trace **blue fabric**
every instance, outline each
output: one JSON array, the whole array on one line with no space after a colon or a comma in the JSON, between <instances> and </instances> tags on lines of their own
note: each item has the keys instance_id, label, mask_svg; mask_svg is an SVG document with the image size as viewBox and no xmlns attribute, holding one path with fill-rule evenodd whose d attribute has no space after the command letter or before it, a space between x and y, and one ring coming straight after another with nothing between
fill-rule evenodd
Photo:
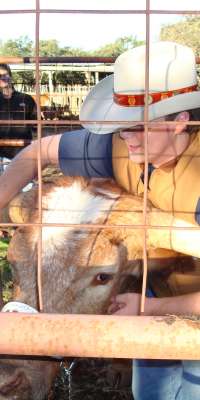
<instances>
[{"instance_id":1,"label":"blue fabric","mask_svg":"<svg viewBox=\"0 0 200 400\"><path fill-rule=\"evenodd\" d=\"M133 360L133 366L132 389L134 400L200 400L200 361L190 361L168 360ZM146 293L146 297L155 297L155 295L150 287L148 287Z\"/></svg>"},{"instance_id":2,"label":"blue fabric","mask_svg":"<svg viewBox=\"0 0 200 400\"><path fill-rule=\"evenodd\" d=\"M184 361L162 360L133 360L133 368L132 389L134 400L200 400L200 361Z\"/></svg>"},{"instance_id":3,"label":"blue fabric","mask_svg":"<svg viewBox=\"0 0 200 400\"><path fill-rule=\"evenodd\" d=\"M149 187L149 183L151 176L151 175L155 168L152 164L149 163L148 166L148 189ZM141 177L140 177L144 185L144 172L142 172L141 175Z\"/></svg>"},{"instance_id":4,"label":"blue fabric","mask_svg":"<svg viewBox=\"0 0 200 400\"><path fill-rule=\"evenodd\" d=\"M109 177L113 178L112 159L112 134L96 135L89 132L85 129L75 131L67 132L62 135L59 146L59 159L60 167L64 175L71 176L81 176L89 178L94 177Z\"/></svg>"},{"instance_id":5,"label":"blue fabric","mask_svg":"<svg viewBox=\"0 0 200 400\"><path fill-rule=\"evenodd\" d=\"M148 287L147 286L146 293L146 297L156 297L155 293L153 292L152 288Z\"/></svg>"},{"instance_id":6,"label":"blue fabric","mask_svg":"<svg viewBox=\"0 0 200 400\"><path fill-rule=\"evenodd\" d=\"M200 226L200 199L199 197L197 204L195 212L195 220Z\"/></svg>"}]
</instances>

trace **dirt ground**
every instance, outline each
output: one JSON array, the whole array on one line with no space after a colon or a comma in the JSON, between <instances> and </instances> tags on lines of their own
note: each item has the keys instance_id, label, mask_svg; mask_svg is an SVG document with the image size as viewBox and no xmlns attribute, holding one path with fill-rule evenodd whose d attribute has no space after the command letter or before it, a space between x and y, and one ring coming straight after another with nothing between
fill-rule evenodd
<instances>
[{"instance_id":1,"label":"dirt ground","mask_svg":"<svg viewBox=\"0 0 200 400\"><path fill-rule=\"evenodd\" d=\"M65 363L61 366L61 373L56 382L47 400L133 400L131 389L131 360L126 360L94 359L83 359L79 359L71 360L69 369Z\"/></svg>"}]
</instances>

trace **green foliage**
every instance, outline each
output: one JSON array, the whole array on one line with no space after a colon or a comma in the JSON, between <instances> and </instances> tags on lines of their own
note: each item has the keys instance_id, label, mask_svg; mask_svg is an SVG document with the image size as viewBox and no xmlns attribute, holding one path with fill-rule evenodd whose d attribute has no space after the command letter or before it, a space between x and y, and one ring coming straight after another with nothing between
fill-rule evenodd
<instances>
[{"instance_id":1,"label":"green foliage","mask_svg":"<svg viewBox=\"0 0 200 400\"><path fill-rule=\"evenodd\" d=\"M144 43L145 42L139 41L136 37L130 36L126 36L121 38L118 38L115 42L107 44L99 49L92 51L86 51L80 48L72 48L68 46L60 47L58 41L54 39L46 40L40 40L40 56L47 56L51 57L56 56L91 56L89 55L98 56L117 56L126 50L135 47ZM0 39L0 55L9 56L19 56L23 57L28 56L33 56L35 51L32 40L31 40L26 36L21 36L15 40L11 39L4 42Z\"/></svg>"},{"instance_id":2,"label":"green foliage","mask_svg":"<svg viewBox=\"0 0 200 400\"><path fill-rule=\"evenodd\" d=\"M33 42L26 36L20 36L19 38L14 40L10 39L5 42L0 41L0 55L7 56L22 56L20 57L28 56L32 56L33 54Z\"/></svg>"},{"instance_id":3,"label":"green foliage","mask_svg":"<svg viewBox=\"0 0 200 400\"><path fill-rule=\"evenodd\" d=\"M50 56L48 57L55 56L59 56L60 54L60 49L58 41L53 39L54 40L41 40L40 43L40 56Z\"/></svg>"},{"instance_id":4,"label":"green foliage","mask_svg":"<svg viewBox=\"0 0 200 400\"><path fill-rule=\"evenodd\" d=\"M58 71L53 74L53 81L55 85L58 84L67 85L82 84L82 85L86 84L86 78L84 74L84 73L76 71Z\"/></svg>"},{"instance_id":5,"label":"green foliage","mask_svg":"<svg viewBox=\"0 0 200 400\"><path fill-rule=\"evenodd\" d=\"M47 85L49 82L49 78L47 73L45 72L43 72L41 78L41 84L43 85Z\"/></svg>"},{"instance_id":6,"label":"green foliage","mask_svg":"<svg viewBox=\"0 0 200 400\"><path fill-rule=\"evenodd\" d=\"M196 55L199 55L200 51L200 17L198 16L187 16L181 21L175 24L163 26L161 29L160 38L161 40L165 40L174 41L181 44L187 45L192 48L195 52Z\"/></svg>"},{"instance_id":7,"label":"green foliage","mask_svg":"<svg viewBox=\"0 0 200 400\"><path fill-rule=\"evenodd\" d=\"M115 42L111 43L108 44L93 52L93 55L100 56L116 57L125 51L129 49L133 48L142 44L145 42L137 40L137 38L132 36L125 36L127 37L118 38Z\"/></svg>"},{"instance_id":8,"label":"green foliage","mask_svg":"<svg viewBox=\"0 0 200 400\"><path fill-rule=\"evenodd\" d=\"M9 243L9 239L5 238L1 238L3 239L0 239L0 262L1 260L1 259L6 257L8 245Z\"/></svg>"},{"instance_id":9,"label":"green foliage","mask_svg":"<svg viewBox=\"0 0 200 400\"><path fill-rule=\"evenodd\" d=\"M60 56L86 56L90 55L90 52L84 50L80 48L73 48L66 46L62 48L60 48Z\"/></svg>"},{"instance_id":10,"label":"green foliage","mask_svg":"<svg viewBox=\"0 0 200 400\"><path fill-rule=\"evenodd\" d=\"M5 238L6 239L0 239L0 271L1 279L3 283L3 296L4 302L5 302L9 301L11 297L12 287L12 275L10 265L7 260L7 248L8 250L9 239Z\"/></svg>"},{"instance_id":11,"label":"green foliage","mask_svg":"<svg viewBox=\"0 0 200 400\"><path fill-rule=\"evenodd\" d=\"M28 71L24 71L14 72L12 73L13 81L14 84L26 84L31 86L35 84L35 80L33 71L30 71L26 70Z\"/></svg>"},{"instance_id":12,"label":"green foliage","mask_svg":"<svg viewBox=\"0 0 200 400\"><path fill-rule=\"evenodd\" d=\"M89 53L79 48L72 48L67 46L63 47L60 47L58 41L53 39L54 40L41 40L40 43L40 56L46 56L50 57L57 56L83 56L88 54Z\"/></svg>"}]
</instances>

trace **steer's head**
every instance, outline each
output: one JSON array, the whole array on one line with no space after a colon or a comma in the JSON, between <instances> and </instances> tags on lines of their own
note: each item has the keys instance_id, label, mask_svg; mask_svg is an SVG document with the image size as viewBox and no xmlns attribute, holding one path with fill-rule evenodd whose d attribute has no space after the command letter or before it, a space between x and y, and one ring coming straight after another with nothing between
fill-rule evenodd
<instances>
[{"instance_id":1,"label":"steer's head","mask_svg":"<svg viewBox=\"0 0 200 400\"><path fill-rule=\"evenodd\" d=\"M82 179L71 180L67 179L60 179L52 184L46 184L44 187L42 204L43 208L41 219L43 225L42 230L35 224L39 221L38 210L34 208L37 203L37 191L33 190L20 196L11 203L10 216L18 222L32 222L32 226L20 227L16 230L9 247L8 258L12 265L15 283L15 298L36 308L38 307L37 286L37 269L39 246L41 250L41 278L44 312L71 313L105 313L109 302L110 296L119 291L121 286L127 278L141 263L141 238L138 242L136 250L132 245L131 255L127 249L128 235L118 228L110 230L106 226L114 205L118 203L121 195L121 190L107 181L87 182ZM103 225L107 228L95 227L95 224ZM115 214L117 220L118 210ZM41 239L41 246L38 245Z\"/></svg>"}]
</instances>

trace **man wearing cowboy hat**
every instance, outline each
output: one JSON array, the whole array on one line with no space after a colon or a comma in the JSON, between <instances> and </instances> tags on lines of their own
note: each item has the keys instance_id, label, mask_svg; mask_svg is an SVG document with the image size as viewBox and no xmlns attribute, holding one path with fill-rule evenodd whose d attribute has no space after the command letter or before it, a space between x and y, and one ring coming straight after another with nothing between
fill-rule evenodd
<instances>
[{"instance_id":1,"label":"man wearing cowboy hat","mask_svg":"<svg viewBox=\"0 0 200 400\"><path fill-rule=\"evenodd\" d=\"M145 88L146 47L142 46L129 50L118 57L114 67L114 74L99 82L89 93L82 106L80 118L85 129L63 134L43 138L41 145L42 168L49 164L59 164L65 175L93 177L114 177L119 184L132 193L139 195L144 194L144 172L145 152L148 153L148 197L156 207L172 212L195 224L200 224L200 179L199 175L200 165L200 129L195 126L188 126L188 121L200 120L200 93L197 87L195 56L190 48L171 42L159 42L150 45L149 62L149 84L148 97ZM195 400L200 398L200 362L181 362L135 361L133 369L133 392L135 400L172 400ZM11 198L37 174L37 159L38 145L35 141L18 155L0 178L0 208L4 207ZM200 291L190 294L165 298L146 298L146 308L148 315L171 314L200 314ZM138 314L139 294L118 295L108 310L120 314ZM144 118L147 114L145 103L148 98L148 121L145 140ZM148 143L147 150L144 143Z\"/></svg>"}]
</instances>

